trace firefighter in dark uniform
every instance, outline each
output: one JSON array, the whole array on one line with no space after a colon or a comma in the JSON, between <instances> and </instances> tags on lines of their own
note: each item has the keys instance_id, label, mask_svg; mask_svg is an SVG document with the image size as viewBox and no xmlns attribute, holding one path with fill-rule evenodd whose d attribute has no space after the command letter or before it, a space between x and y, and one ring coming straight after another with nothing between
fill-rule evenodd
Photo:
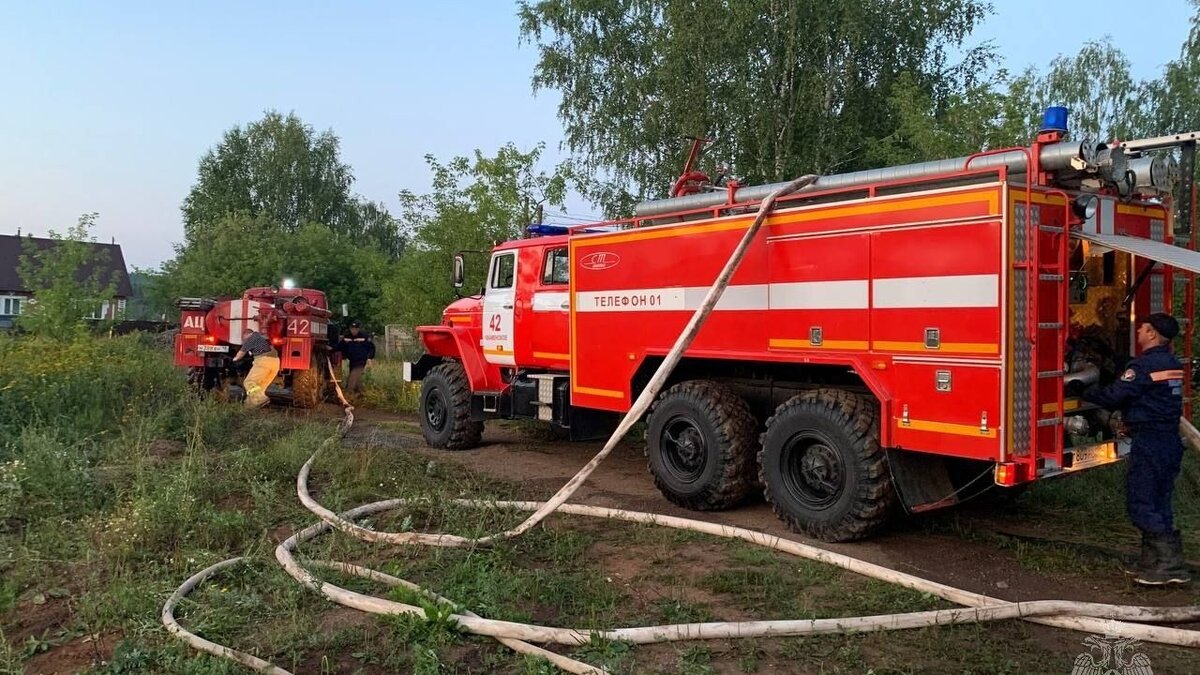
<instances>
[{"instance_id":1,"label":"firefighter in dark uniform","mask_svg":"<svg viewBox=\"0 0 1200 675\"><path fill-rule=\"evenodd\" d=\"M357 395L363 393L363 374L366 367L372 364L375 357L375 345L369 334L361 331L360 322L355 321L350 324L350 332L341 338L339 349L348 362L349 368L349 374L346 388L348 392Z\"/></svg>"},{"instance_id":2,"label":"firefighter in dark uniform","mask_svg":"<svg viewBox=\"0 0 1200 675\"><path fill-rule=\"evenodd\" d=\"M1183 559L1180 532L1174 528L1172 503L1175 481L1180 471L1183 447L1178 429L1182 410L1183 366L1170 350L1170 342L1179 332L1179 323L1170 314L1154 313L1138 326L1137 342L1142 354L1130 362L1120 378L1105 388L1093 387L1082 394L1085 400L1122 413L1122 421L1128 427L1132 445L1127 461L1127 510L1131 521L1142 533L1141 555L1124 561L1124 571L1134 575L1137 583L1145 585L1159 585L1190 582L1190 575Z\"/></svg>"}]
</instances>

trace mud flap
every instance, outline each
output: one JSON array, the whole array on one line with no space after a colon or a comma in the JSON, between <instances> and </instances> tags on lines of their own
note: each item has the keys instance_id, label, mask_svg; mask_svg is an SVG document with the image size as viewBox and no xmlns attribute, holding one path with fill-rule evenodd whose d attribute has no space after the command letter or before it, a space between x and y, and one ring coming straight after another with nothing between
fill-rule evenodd
<instances>
[{"instance_id":1,"label":"mud flap","mask_svg":"<svg viewBox=\"0 0 1200 675\"><path fill-rule=\"evenodd\" d=\"M443 357L423 353L416 363L410 362L404 362L403 367L403 378L405 382L415 382L423 380L426 375L435 367L443 362Z\"/></svg>"},{"instance_id":2,"label":"mud flap","mask_svg":"<svg viewBox=\"0 0 1200 675\"><path fill-rule=\"evenodd\" d=\"M898 495L907 513L912 514L930 511L954 505L959 501L944 457L932 454L900 450L890 449L886 451L888 464Z\"/></svg>"}]
</instances>

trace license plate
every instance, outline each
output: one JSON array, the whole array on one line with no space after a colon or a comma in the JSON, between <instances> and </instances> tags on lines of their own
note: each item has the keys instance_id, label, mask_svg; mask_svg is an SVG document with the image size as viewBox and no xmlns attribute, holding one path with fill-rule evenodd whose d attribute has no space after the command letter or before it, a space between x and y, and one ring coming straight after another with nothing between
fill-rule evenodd
<instances>
[{"instance_id":1,"label":"license plate","mask_svg":"<svg viewBox=\"0 0 1200 675\"><path fill-rule=\"evenodd\" d=\"M230 348L226 345L197 345L197 352L227 353Z\"/></svg>"},{"instance_id":2,"label":"license plate","mask_svg":"<svg viewBox=\"0 0 1200 675\"><path fill-rule=\"evenodd\" d=\"M1111 450L1107 444L1081 448L1073 450L1072 467L1077 467L1106 461L1112 458Z\"/></svg>"}]
</instances>

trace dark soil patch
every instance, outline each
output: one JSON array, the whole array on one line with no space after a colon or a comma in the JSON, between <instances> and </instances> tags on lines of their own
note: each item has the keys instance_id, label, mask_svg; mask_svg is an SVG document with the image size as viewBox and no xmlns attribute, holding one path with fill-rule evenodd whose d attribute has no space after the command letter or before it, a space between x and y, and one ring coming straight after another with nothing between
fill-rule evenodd
<instances>
[{"instance_id":1,"label":"dark soil patch","mask_svg":"<svg viewBox=\"0 0 1200 675\"><path fill-rule=\"evenodd\" d=\"M186 450L185 444L177 440L165 439L155 439L149 443L147 450L147 454L151 457L158 459L167 459L182 456Z\"/></svg>"},{"instance_id":2,"label":"dark soil patch","mask_svg":"<svg viewBox=\"0 0 1200 675\"><path fill-rule=\"evenodd\" d=\"M344 607L336 607L322 613L318 620L317 627L317 632L324 634L333 633L350 628L359 628L371 626L377 623L377 618L372 614Z\"/></svg>"},{"instance_id":3,"label":"dark soil patch","mask_svg":"<svg viewBox=\"0 0 1200 675\"><path fill-rule=\"evenodd\" d=\"M25 642L27 638L48 639L64 629L72 617L71 597L52 597L43 591L29 594L17 603L16 624L7 632L9 641L13 644L19 644ZM43 601L35 603L35 598Z\"/></svg>"},{"instance_id":4,"label":"dark soil patch","mask_svg":"<svg viewBox=\"0 0 1200 675\"><path fill-rule=\"evenodd\" d=\"M218 499L215 505L220 510L234 511L244 513L248 513L252 511L254 507L254 500L251 495L243 493L233 493L225 495Z\"/></svg>"},{"instance_id":5,"label":"dark soil patch","mask_svg":"<svg viewBox=\"0 0 1200 675\"><path fill-rule=\"evenodd\" d=\"M281 543L292 536L296 531L295 527L290 523L282 523L270 529L267 533L268 539L273 543L277 544Z\"/></svg>"},{"instance_id":6,"label":"dark soil patch","mask_svg":"<svg viewBox=\"0 0 1200 675\"><path fill-rule=\"evenodd\" d=\"M292 672L298 673L328 673L364 675L383 675L393 672L379 665L363 662L348 654L337 652L330 653L313 653L306 656Z\"/></svg>"},{"instance_id":7,"label":"dark soil patch","mask_svg":"<svg viewBox=\"0 0 1200 675\"><path fill-rule=\"evenodd\" d=\"M111 660L115 646L122 637L120 633L114 632L96 636L83 636L54 647L31 658L24 664L27 675L65 675L77 673L86 669L104 664Z\"/></svg>"}]
</instances>

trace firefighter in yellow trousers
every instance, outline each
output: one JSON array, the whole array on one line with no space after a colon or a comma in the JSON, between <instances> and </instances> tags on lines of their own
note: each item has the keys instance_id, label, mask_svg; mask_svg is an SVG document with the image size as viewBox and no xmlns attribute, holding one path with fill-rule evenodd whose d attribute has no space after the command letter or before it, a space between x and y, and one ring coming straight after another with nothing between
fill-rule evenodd
<instances>
[{"instance_id":1,"label":"firefighter in yellow trousers","mask_svg":"<svg viewBox=\"0 0 1200 675\"><path fill-rule=\"evenodd\" d=\"M243 338L242 346L233 359L235 363L248 355L253 358L253 364L243 383L246 393L245 408L258 408L269 402L266 393L267 388L279 372L280 362L278 353L264 335L252 329L247 329Z\"/></svg>"}]
</instances>

